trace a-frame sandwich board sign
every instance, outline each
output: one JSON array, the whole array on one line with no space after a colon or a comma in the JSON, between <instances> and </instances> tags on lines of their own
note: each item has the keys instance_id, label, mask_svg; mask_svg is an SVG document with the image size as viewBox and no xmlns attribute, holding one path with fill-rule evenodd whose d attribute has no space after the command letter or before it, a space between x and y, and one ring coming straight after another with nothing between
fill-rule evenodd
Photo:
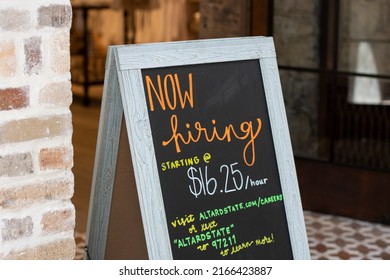
<instances>
[{"instance_id":1,"label":"a-frame sandwich board sign","mask_svg":"<svg viewBox=\"0 0 390 280\"><path fill-rule=\"evenodd\" d=\"M244 37L240 38L217 39L115 46L109 47L106 66L106 71L89 213L86 245L87 257L93 259L310 259L299 190L273 41L272 37Z\"/></svg>"}]
</instances>

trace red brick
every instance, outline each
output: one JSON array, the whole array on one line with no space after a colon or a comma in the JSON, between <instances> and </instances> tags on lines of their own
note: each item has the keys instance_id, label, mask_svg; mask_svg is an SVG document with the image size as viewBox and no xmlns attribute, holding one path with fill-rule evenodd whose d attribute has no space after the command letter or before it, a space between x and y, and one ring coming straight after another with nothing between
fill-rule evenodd
<instances>
[{"instance_id":1,"label":"red brick","mask_svg":"<svg viewBox=\"0 0 390 280\"><path fill-rule=\"evenodd\" d=\"M30 206L35 203L44 203L48 201L52 201L56 200L61 201L72 199L74 183L73 179L61 178L56 179L50 179L48 180L36 179L31 183L19 184L12 187L0 188L0 209L13 209Z\"/></svg>"},{"instance_id":2,"label":"red brick","mask_svg":"<svg viewBox=\"0 0 390 280\"><path fill-rule=\"evenodd\" d=\"M30 153L22 153L18 154L14 154L2 156L0 156L0 177L5 176L12 177L21 176L33 173L33 166L32 157Z\"/></svg>"},{"instance_id":3,"label":"red brick","mask_svg":"<svg viewBox=\"0 0 390 280\"><path fill-rule=\"evenodd\" d=\"M29 29L31 24L31 19L30 14L28 11L24 10L18 10L11 8L9 9L4 9L0 10L0 31L24 31Z\"/></svg>"},{"instance_id":4,"label":"red brick","mask_svg":"<svg viewBox=\"0 0 390 280\"><path fill-rule=\"evenodd\" d=\"M66 169L68 170L72 168L73 164L73 149L69 147L57 147L55 148L45 148L40 151L39 156L39 162L41 170Z\"/></svg>"},{"instance_id":5,"label":"red brick","mask_svg":"<svg viewBox=\"0 0 390 280\"><path fill-rule=\"evenodd\" d=\"M42 228L43 232L48 233L54 233L66 231L73 230L75 226L75 214L73 209L65 209L61 210L57 210L48 212L43 214L41 221Z\"/></svg>"},{"instance_id":6,"label":"red brick","mask_svg":"<svg viewBox=\"0 0 390 280\"><path fill-rule=\"evenodd\" d=\"M70 80L65 82L57 83L53 83L49 84L43 88L40 92L39 100L40 104L50 105L54 106L63 107L68 107L70 106L72 102L72 97L71 84Z\"/></svg>"},{"instance_id":7,"label":"red brick","mask_svg":"<svg viewBox=\"0 0 390 280\"><path fill-rule=\"evenodd\" d=\"M0 89L0 111L17 109L21 109L29 106L30 95L29 92L29 87L25 86L26 87Z\"/></svg>"},{"instance_id":8,"label":"red brick","mask_svg":"<svg viewBox=\"0 0 390 280\"><path fill-rule=\"evenodd\" d=\"M72 18L72 11L71 6L67 5L62 5L54 4L47 6L43 6L38 9L38 22L39 26L44 27L56 27L54 28L63 27L70 27Z\"/></svg>"},{"instance_id":9,"label":"red brick","mask_svg":"<svg viewBox=\"0 0 390 280\"><path fill-rule=\"evenodd\" d=\"M71 117L70 113L65 115L58 115L35 118L24 119L14 120L0 124L0 144L11 143L15 143L37 139L46 138L51 138L59 136L71 135L72 131Z\"/></svg>"},{"instance_id":10,"label":"red brick","mask_svg":"<svg viewBox=\"0 0 390 280\"><path fill-rule=\"evenodd\" d=\"M28 217L23 218L3 219L1 224L5 225L2 229L2 240L5 241L17 240L17 239L30 236L32 233L33 227L33 223L32 218L28 216Z\"/></svg>"},{"instance_id":11,"label":"red brick","mask_svg":"<svg viewBox=\"0 0 390 280\"><path fill-rule=\"evenodd\" d=\"M25 68L25 73L29 74L29 75L34 73L37 74L42 67L42 57L41 46L42 42L40 37L33 37L26 39L24 43L25 61L24 70Z\"/></svg>"},{"instance_id":12,"label":"red brick","mask_svg":"<svg viewBox=\"0 0 390 280\"><path fill-rule=\"evenodd\" d=\"M5 77L12 77L15 75L17 66L15 43L13 40L0 40L0 76Z\"/></svg>"},{"instance_id":13,"label":"red brick","mask_svg":"<svg viewBox=\"0 0 390 280\"><path fill-rule=\"evenodd\" d=\"M71 260L75 257L76 249L75 239L65 239L59 240L44 244L34 247L30 245L29 247L24 250L18 251L13 251L3 258L5 259L12 260L62 260L66 259Z\"/></svg>"},{"instance_id":14,"label":"red brick","mask_svg":"<svg viewBox=\"0 0 390 280\"><path fill-rule=\"evenodd\" d=\"M68 73L70 70L70 37L69 32L65 31L63 32L59 32L52 37L50 43L51 55L50 55L52 63L51 63L50 67L55 73L61 74Z\"/></svg>"}]
</instances>

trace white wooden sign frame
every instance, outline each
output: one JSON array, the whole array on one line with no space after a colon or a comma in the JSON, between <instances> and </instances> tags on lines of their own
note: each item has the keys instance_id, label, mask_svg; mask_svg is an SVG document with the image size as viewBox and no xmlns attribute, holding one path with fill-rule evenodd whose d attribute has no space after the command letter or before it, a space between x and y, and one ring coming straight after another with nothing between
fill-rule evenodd
<instances>
[{"instance_id":1,"label":"white wooden sign frame","mask_svg":"<svg viewBox=\"0 0 390 280\"><path fill-rule=\"evenodd\" d=\"M294 259L309 259L310 256L293 155L279 76L273 39L269 37L245 37L241 38L216 39L118 46L109 47L107 56L105 80L91 196L86 242L89 258L94 259L103 259L105 251L115 173L122 116L124 115L142 218L149 259L172 259L172 255L160 184L142 78L141 69L163 67L259 59L260 65L277 161L293 255Z\"/></svg>"}]
</instances>

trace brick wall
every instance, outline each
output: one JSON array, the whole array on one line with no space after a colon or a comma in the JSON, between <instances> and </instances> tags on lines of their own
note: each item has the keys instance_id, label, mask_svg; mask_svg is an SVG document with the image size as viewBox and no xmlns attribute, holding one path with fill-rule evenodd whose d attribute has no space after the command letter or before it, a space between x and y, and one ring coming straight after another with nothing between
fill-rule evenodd
<instances>
[{"instance_id":1,"label":"brick wall","mask_svg":"<svg viewBox=\"0 0 390 280\"><path fill-rule=\"evenodd\" d=\"M70 76L69 34L72 16L72 12L69 0L0 0L0 259L73 259L75 252L75 245L73 234L75 223L75 209L70 200L73 194L74 180L71 169L73 165L72 128L70 106L72 99Z\"/></svg>"}]
</instances>

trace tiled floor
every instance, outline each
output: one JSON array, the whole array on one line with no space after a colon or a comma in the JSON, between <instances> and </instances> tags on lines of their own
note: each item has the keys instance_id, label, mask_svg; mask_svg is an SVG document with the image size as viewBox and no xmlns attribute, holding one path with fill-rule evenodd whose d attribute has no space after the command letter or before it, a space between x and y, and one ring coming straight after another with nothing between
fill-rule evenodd
<instances>
[{"instance_id":1,"label":"tiled floor","mask_svg":"<svg viewBox=\"0 0 390 280\"><path fill-rule=\"evenodd\" d=\"M305 220L311 257L314 260L340 260L355 259L362 260L367 259L378 260L390 260L390 226L365 222L347 218L328 215L308 211L304 211ZM81 233L76 232L75 236L77 244L77 254L75 258L79 260L83 258L84 246L84 241L85 235Z\"/></svg>"},{"instance_id":2,"label":"tiled floor","mask_svg":"<svg viewBox=\"0 0 390 280\"><path fill-rule=\"evenodd\" d=\"M381 259L390 260L390 226L365 222L347 218L327 215L306 211L304 213L307 232L309 245L312 259L331 259L335 260L346 259L371 259L376 260Z\"/></svg>"}]
</instances>

